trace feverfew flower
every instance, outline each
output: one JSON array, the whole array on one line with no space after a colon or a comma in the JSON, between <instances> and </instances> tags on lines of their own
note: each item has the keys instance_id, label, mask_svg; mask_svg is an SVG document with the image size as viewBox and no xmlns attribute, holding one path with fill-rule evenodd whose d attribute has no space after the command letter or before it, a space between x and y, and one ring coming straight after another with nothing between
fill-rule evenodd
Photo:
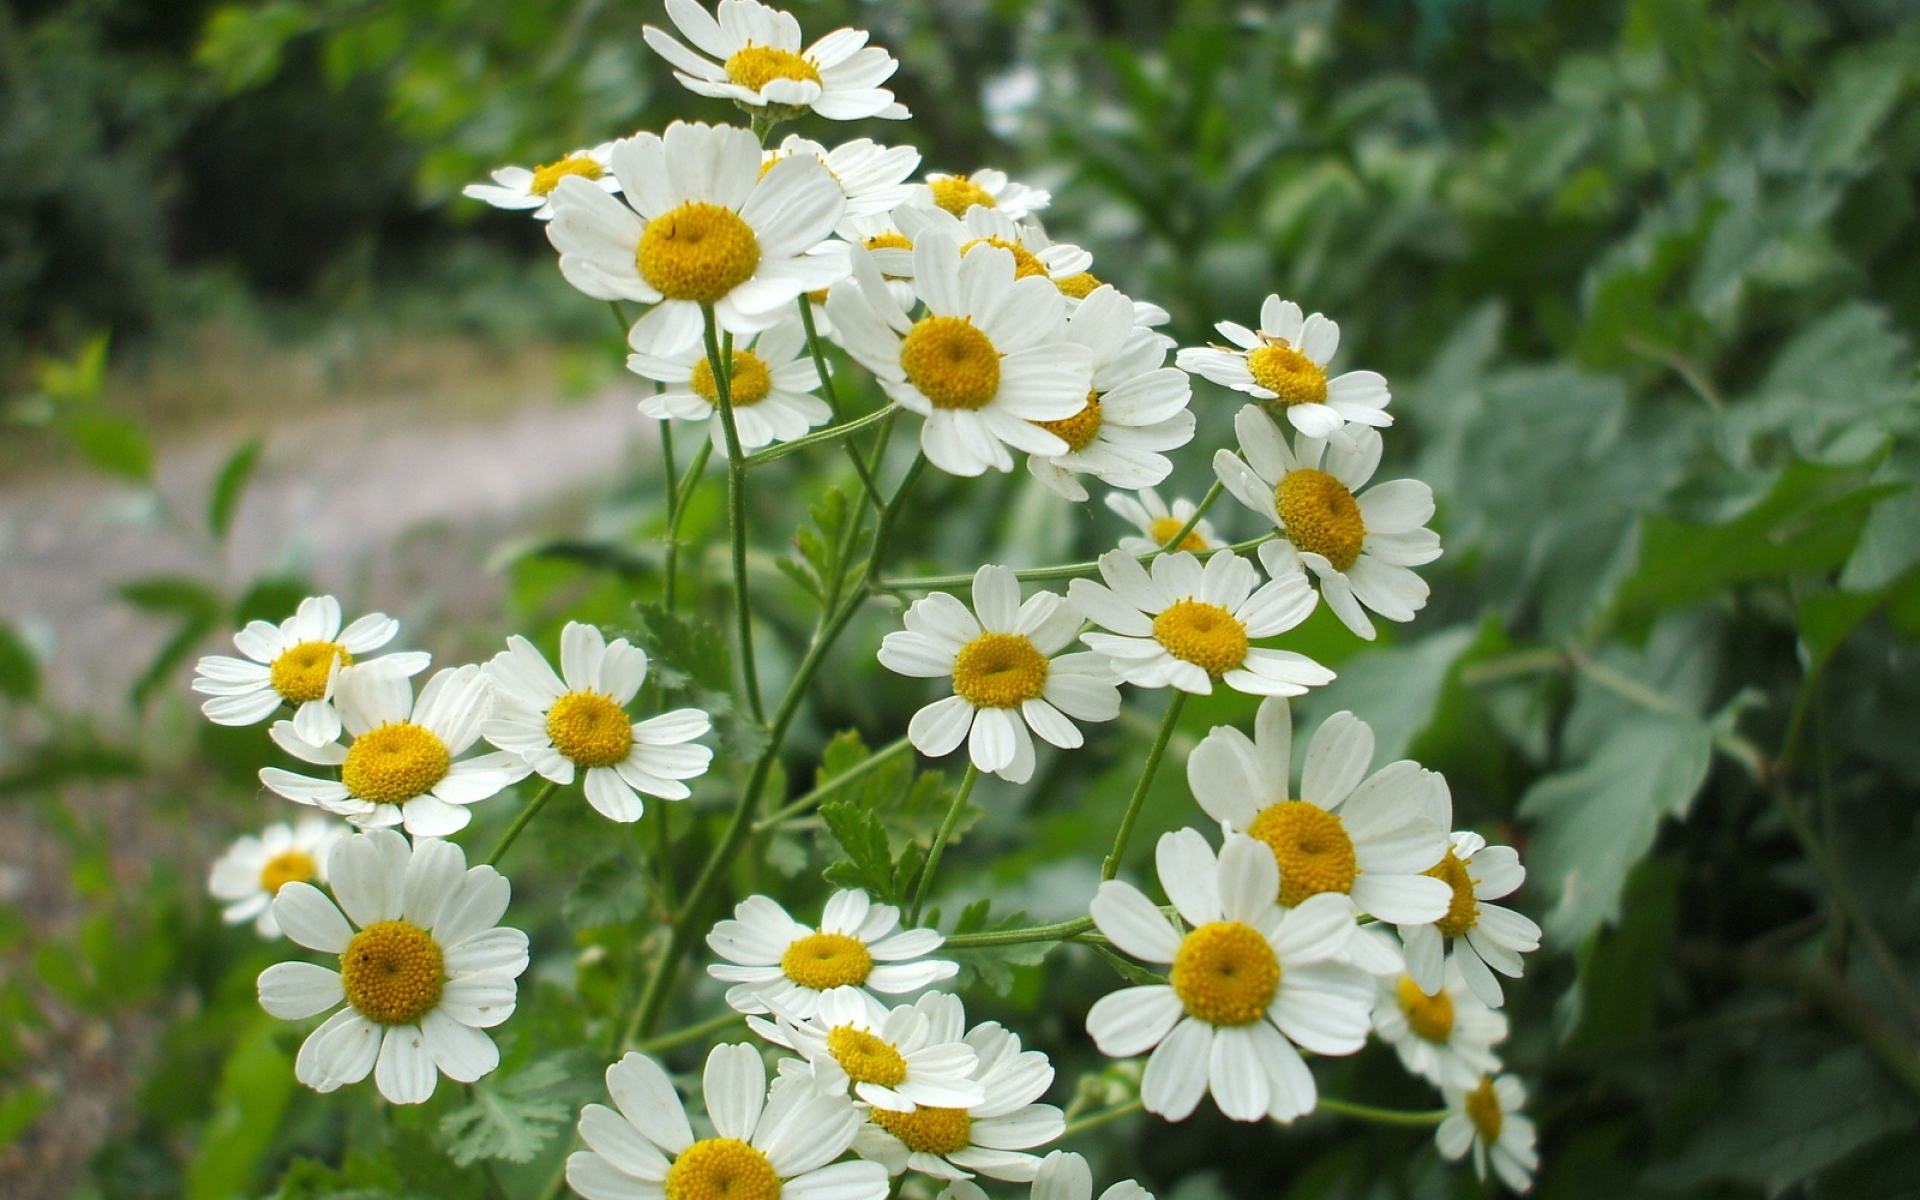
<instances>
[{"instance_id":1,"label":"feverfew flower","mask_svg":"<svg viewBox=\"0 0 1920 1200\"><path fill-rule=\"evenodd\" d=\"M1485 1180L1489 1160L1500 1179L1515 1192L1530 1191L1533 1172L1538 1169L1537 1133L1533 1122L1519 1111L1525 1105L1526 1093L1522 1082L1512 1075L1486 1076L1469 1088L1446 1088L1447 1105L1452 1111L1436 1130L1435 1141L1444 1158L1456 1162L1472 1149L1477 1176Z\"/></svg>"},{"instance_id":2,"label":"feverfew flower","mask_svg":"<svg viewBox=\"0 0 1920 1200\"><path fill-rule=\"evenodd\" d=\"M920 1106L969 1108L984 1101L984 1089L970 1078L979 1064L974 1050L962 1040L960 1029L936 1029L923 1005L904 1005L889 1009L858 988L840 987L821 993L815 1016L798 1022L781 1017L774 1022L749 1015L747 1024L771 1043L796 1051L806 1061L811 1077L825 1089L844 1094L850 1087L857 1099L879 1109L907 1113ZM939 993L930 993L921 999L928 1002Z\"/></svg>"},{"instance_id":3,"label":"feverfew flower","mask_svg":"<svg viewBox=\"0 0 1920 1200\"><path fill-rule=\"evenodd\" d=\"M1069 717L1085 721L1110 721L1119 714L1120 698L1105 657L1091 653L1058 655L1077 636L1082 617L1056 593L1040 592L1022 602L1018 580L1010 568L986 564L976 571L973 590L975 613L950 594L933 593L912 605L903 618L907 629L886 635L879 653L880 663L899 674L926 678L951 677L954 695L920 709L910 721L909 736L917 750L931 758L946 755L967 739L973 765L1019 784L1031 778L1036 761L1029 730L1063 750L1081 747L1084 737Z\"/></svg>"},{"instance_id":4,"label":"feverfew flower","mask_svg":"<svg viewBox=\"0 0 1920 1200\"><path fill-rule=\"evenodd\" d=\"M779 318L769 329L733 349L729 395L741 449L750 451L777 441L791 441L833 418L831 406L811 393L820 383L818 369L808 353L804 328L796 313ZM715 450L724 457L728 452L712 366L703 345L696 341L673 353L657 355L637 350L627 358L629 371L667 385L667 390L641 400L638 410L652 418L709 422L709 434Z\"/></svg>"},{"instance_id":5,"label":"feverfew flower","mask_svg":"<svg viewBox=\"0 0 1920 1200\"><path fill-rule=\"evenodd\" d=\"M643 804L636 792L676 801L691 795L683 781L704 774L712 758L712 749L692 742L710 729L709 714L694 708L676 710L636 723L624 711L645 681L649 663L645 652L620 638L608 645L598 627L569 621L560 635L562 674L556 675L544 656L523 636L508 637L509 649L495 656L485 669L495 688L495 705L480 731L494 746L523 758L542 777L560 785L573 782L577 769L585 773L584 792L595 809L616 822L633 822L643 814Z\"/></svg>"},{"instance_id":6,"label":"feverfew flower","mask_svg":"<svg viewBox=\"0 0 1920 1200\"><path fill-rule=\"evenodd\" d=\"M1488 902L1515 892L1525 880L1525 870L1512 847L1488 846L1484 838L1472 832L1456 831L1451 836L1451 847L1432 873L1451 888L1451 901L1446 914L1434 923L1398 927L1406 950L1407 971L1425 992L1437 991L1443 979L1443 952L1475 995L1490 1006L1498 1007L1504 1000L1503 990L1493 971L1517 979L1524 971L1520 955L1538 950L1542 932L1534 921L1511 909ZM1451 824L1451 800L1440 812L1446 824Z\"/></svg>"},{"instance_id":7,"label":"feverfew flower","mask_svg":"<svg viewBox=\"0 0 1920 1200\"><path fill-rule=\"evenodd\" d=\"M1014 221L1019 221L1047 207L1050 202L1050 192L1010 180L1005 173L996 169L983 168L970 175L931 173L926 176L926 183L916 188L907 203L941 208L955 217L964 218L972 207L979 206L996 210Z\"/></svg>"},{"instance_id":8,"label":"feverfew flower","mask_svg":"<svg viewBox=\"0 0 1920 1200\"><path fill-rule=\"evenodd\" d=\"M1115 879L1102 883L1090 909L1096 925L1120 950L1147 963L1171 965L1169 984L1130 987L1103 997L1089 1012L1086 1028L1103 1054L1128 1058L1152 1050L1141 1084L1144 1108L1175 1122L1187 1118L1207 1091L1230 1120L1290 1120L1312 1111L1318 1101L1315 1080L1293 1045L1321 1055L1347 1055L1365 1045L1375 985L1367 972L1335 960L1351 939L1353 920L1344 899L1319 895L1286 912L1273 902L1280 882L1271 852L1247 836L1229 836L1217 859L1201 834L1187 828L1164 835L1156 847L1159 879L1187 929L1171 922L1137 887Z\"/></svg>"},{"instance_id":9,"label":"feverfew flower","mask_svg":"<svg viewBox=\"0 0 1920 1200\"><path fill-rule=\"evenodd\" d=\"M1128 554L1142 555L1170 549L1201 553L1224 548L1227 544L1205 517L1199 520L1176 547L1169 543L1193 518L1198 506L1189 499L1177 497L1170 509L1154 488L1142 488L1135 494L1119 491L1108 493L1105 502L1107 507L1139 529L1142 536L1122 536L1117 547Z\"/></svg>"},{"instance_id":10,"label":"feverfew flower","mask_svg":"<svg viewBox=\"0 0 1920 1200\"><path fill-rule=\"evenodd\" d=\"M1107 587L1078 578L1069 585L1069 599L1086 618L1112 632L1083 633L1082 642L1111 659L1121 680L1139 687L1174 687L1193 694L1208 695L1217 679L1235 690L1254 695L1297 695L1333 680L1334 673L1300 653L1250 646L1251 640L1277 635L1300 624L1312 611L1316 596L1298 574L1279 577L1259 587L1258 574L1250 563L1229 551L1216 552L1204 564L1185 550L1155 557L1151 574L1131 555L1115 549L1097 560Z\"/></svg>"},{"instance_id":11,"label":"feverfew flower","mask_svg":"<svg viewBox=\"0 0 1920 1200\"><path fill-rule=\"evenodd\" d=\"M821 993L843 986L883 994L910 993L957 974L956 962L925 958L945 941L935 929L899 930L899 911L891 906L873 904L865 891L847 890L835 893L826 904L820 927L810 928L792 919L778 903L763 895L750 896L735 907L733 919L719 921L707 937L708 946L729 963L710 965L708 974L733 986L726 999L735 1010L749 1014L772 1013L793 1020L805 1020L818 1013Z\"/></svg>"},{"instance_id":12,"label":"feverfew flower","mask_svg":"<svg viewBox=\"0 0 1920 1200\"><path fill-rule=\"evenodd\" d=\"M795 154L810 154L828 168L846 199L845 219L884 216L900 205L910 194L913 186L903 182L920 164L920 151L910 146L886 146L862 137L829 149L815 141L790 133L779 146L763 152L763 169L769 169L774 162Z\"/></svg>"},{"instance_id":13,"label":"feverfew flower","mask_svg":"<svg viewBox=\"0 0 1920 1200\"><path fill-rule=\"evenodd\" d=\"M1499 1059L1491 1048L1508 1037L1507 1017L1488 1007L1469 991L1456 969L1451 969L1445 986L1429 996L1406 974L1376 976L1380 991L1374 1010L1374 1028L1383 1040L1392 1044L1406 1070L1441 1087L1474 1088L1483 1075L1499 1071Z\"/></svg>"},{"instance_id":14,"label":"feverfew flower","mask_svg":"<svg viewBox=\"0 0 1920 1200\"><path fill-rule=\"evenodd\" d=\"M221 917L229 925L252 919L261 938L280 938L281 930L271 911L271 902L283 886L295 882L326 882L326 863L332 846L349 831L343 825L312 814L293 825L280 821L266 827L257 835L243 835L212 866L209 878L209 893L226 904Z\"/></svg>"},{"instance_id":15,"label":"feverfew flower","mask_svg":"<svg viewBox=\"0 0 1920 1200\"><path fill-rule=\"evenodd\" d=\"M1261 561L1272 575L1312 571L1329 606L1356 635L1372 640L1376 631L1361 605L1393 621L1410 622L1427 601L1429 586L1409 568L1436 560L1442 553L1438 535L1424 526L1435 510L1430 486L1417 480L1396 480L1364 488L1382 456L1380 434L1371 429L1354 425L1324 441L1299 435L1291 448L1271 421L1253 406L1245 406L1235 419L1245 463L1224 448L1215 453L1214 471L1230 493L1265 520L1273 521L1286 539L1261 545Z\"/></svg>"},{"instance_id":16,"label":"feverfew flower","mask_svg":"<svg viewBox=\"0 0 1920 1200\"><path fill-rule=\"evenodd\" d=\"M1017 222L1000 210L977 206L968 210L963 219L933 205L903 204L892 212L893 220L908 238L916 240L929 233L943 234L956 243L963 255L976 244L988 244L1007 250L1014 256L1016 278L1047 277L1065 292L1062 281L1086 274L1093 263L1091 254L1078 246L1052 243L1037 221Z\"/></svg>"},{"instance_id":17,"label":"feverfew flower","mask_svg":"<svg viewBox=\"0 0 1920 1200\"><path fill-rule=\"evenodd\" d=\"M1093 1180L1090 1168L1083 1157L1072 1152L1054 1151L1043 1160L1033 1181L1029 1200L1093 1200ZM1132 1179L1113 1184L1101 1193L1099 1200L1153 1200L1153 1195ZM957 1190L961 1185L957 1184L951 1194L954 1200L984 1200L984 1194L977 1191L963 1193Z\"/></svg>"},{"instance_id":18,"label":"feverfew flower","mask_svg":"<svg viewBox=\"0 0 1920 1200\"><path fill-rule=\"evenodd\" d=\"M884 1200L889 1185L884 1169L864 1161L832 1162L847 1150L860 1123L857 1111L847 1097L820 1090L807 1080L781 1078L769 1090L762 1056L749 1044L716 1045L707 1058L702 1095L714 1136L696 1140L683 1105L665 1071L651 1058L631 1052L606 1070L606 1085L618 1111L596 1103L583 1108L577 1130L589 1149L571 1154L566 1163L566 1182L585 1200L768 1200Z\"/></svg>"},{"instance_id":19,"label":"feverfew flower","mask_svg":"<svg viewBox=\"0 0 1920 1200\"><path fill-rule=\"evenodd\" d=\"M613 143L607 142L588 150L576 150L553 162L530 169L518 166L502 167L492 172L493 184L474 183L464 187L462 194L500 209L515 210L534 209L534 219L549 220L553 214L551 196L563 178L576 175L610 193L619 192L619 180L609 172Z\"/></svg>"},{"instance_id":20,"label":"feverfew flower","mask_svg":"<svg viewBox=\"0 0 1920 1200\"><path fill-rule=\"evenodd\" d=\"M247 657L207 656L199 660L192 689L212 697L202 707L206 716L217 724L238 726L258 723L274 713L283 703L294 710L293 727L302 739L318 745L338 739L341 723L332 702L336 673L391 641L399 631L399 622L381 613L368 613L342 630L339 604L332 595L303 599L294 615L277 626L255 619L233 636L236 647ZM401 652L380 657L382 668L409 677L426 668L431 657L423 652Z\"/></svg>"},{"instance_id":21,"label":"feverfew flower","mask_svg":"<svg viewBox=\"0 0 1920 1200\"><path fill-rule=\"evenodd\" d=\"M1219 322L1216 327L1235 347L1186 348L1178 353L1179 366L1219 384L1253 396L1277 419L1282 413L1305 436L1326 438L1350 422L1368 426L1389 426L1394 418L1384 410L1391 399L1384 378L1374 371L1353 371L1329 379L1324 368L1338 348L1339 326L1318 313L1303 318L1300 306L1271 294L1263 304L1260 329L1256 332L1232 322Z\"/></svg>"},{"instance_id":22,"label":"feverfew flower","mask_svg":"<svg viewBox=\"0 0 1920 1200\"><path fill-rule=\"evenodd\" d=\"M896 72L899 63L882 49L867 46L868 32L845 27L821 38L803 51L800 24L791 14L752 0L719 0L714 16L693 0L666 0L666 12L693 49L654 25L642 27L645 43L674 66L677 80L699 95L731 100L746 109L807 109L833 120L907 119L910 113L881 85Z\"/></svg>"},{"instance_id":23,"label":"feverfew flower","mask_svg":"<svg viewBox=\"0 0 1920 1200\"><path fill-rule=\"evenodd\" d=\"M467 867L462 849L452 843L426 839L414 846L392 829L348 836L335 846L328 867L334 901L306 882L287 883L273 901L273 914L292 942L339 957L339 971L301 962L276 963L259 977L260 1005L275 1017L297 1021L346 1004L305 1039L295 1060L297 1079L323 1094L364 1078L371 1070L381 1094L394 1104L422 1103L431 1096L439 1073L460 1082L474 1082L498 1066L498 1050L483 1030L504 1022L515 1011L517 978L528 965L528 939L517 929L496 926L509 901L510 883L490 866Z\"/></svg>"}]
</instances>

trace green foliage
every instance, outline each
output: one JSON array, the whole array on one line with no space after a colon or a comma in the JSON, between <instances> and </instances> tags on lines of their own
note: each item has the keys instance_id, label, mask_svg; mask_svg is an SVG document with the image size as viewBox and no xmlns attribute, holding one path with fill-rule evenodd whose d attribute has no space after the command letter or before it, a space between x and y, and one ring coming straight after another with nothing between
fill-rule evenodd
<instances>
[{"instance_id":1,"label":"green foliage","mask_svg":"<svg viewBox=\"0 0 1920 1200\"><path fill-rule=\"evenodd\" d=\"M568 1079L568 1071L558 1062L547 1060L533 1064L506 1078L474 1085L471 1091L474 1102L443 1117L438 1131L454 1161L463 1168L481 1159L500 1159L516 1163L530 1162L573 1113L563 1101L544 1094Z\"/></svg>"}]
</instances>

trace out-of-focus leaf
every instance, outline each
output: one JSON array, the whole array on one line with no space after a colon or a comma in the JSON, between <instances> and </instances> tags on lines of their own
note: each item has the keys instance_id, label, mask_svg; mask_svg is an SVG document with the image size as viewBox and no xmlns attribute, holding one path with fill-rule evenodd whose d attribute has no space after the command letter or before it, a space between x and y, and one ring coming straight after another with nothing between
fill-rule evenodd
<instances>
[{"instance_id":1,"label":"out-of-focus leaf","mask_svg":"<svg viewBox=\"0 0 1920 1200\"><path fill-rule=\"evenodd\" d=\"M39 696L40 674L38 662L32 651L9 624L0 621L0 696L27 703Z\"/></svg>"},{"instance_id":2,"label":"out-of-focus leaf","mask_svg":"<svg viewBox=\"0 0 1920 1200\"><path fill-rule=\"evenodd\" d=\"M0 1148L6 1147L32 1124L52 1099L52 1091L45 1087L27 1084L10 1091L0 1102Z\"/></svg>"},{"instance_id":3,"label":"out-of-focus leaf","mask_svg":"<svg viewBox=\"0 0 1920 1200\"><path fill-rule=\"evenodd\" d=\"M146 433L140 426L123 418L94 413L75 417L70 426L72 436L87 461L100 470L143 484L152 482L152 453Z\"/></svg>"},{"instance_id":4,"label":"out-of-focus leaf","mask_svg":"<svg viewBox=\"0 0 1920 1200\"><path fill-rule=\"evenodd\" d=\"M174 631L136 681L131 694L136 705L143 704L220 624L226 612L226 602L218 593L194 581L175 577L158 577L125 584L119 590L121 597L134 606L151 613L176 615L178 619Z\"/></svg>"},{"instance_id":5,"label":"out-of-focus leaf","mask_svg":"<svg viewBox=\"0 0 1920 1200\"><path fill-rule=\"evenodd\" d=\"M289 0L279 0L258 7L234 3L220 7L208 17L196 59L219 77L223 89L231 94L265 84L278 73L287 44L315 27L320 17L309 6Z\"/></svg>"},{"instance_id":6,"label":"out-of-focus leaf","mask_svg":"<svg viewBox=\"0 0 1920 1200\"><path fill-rule=\"evenodd\" d=\"M647 875L622 853L588 866L563 902L562 915L569 928L576 931L629 923L643 911L647 902Z\"/></svg>"},{"instance_id":7,"label":"out-of-focus leaf","mask_svg":"<svg viewBox=\"0 0 1920 1200\"><path fill-rule=\"evenodd\" d=\"M1655 1014L1655 984L1664 966L1678 914L1677 892L1681 873L1674 863L1654 857L1640 862L1630 873L1621 898L1621 918L1618 926L1596 930L1577 950L1578 982L1564 995L1559 1016L1566 1043L1576 1046L1601 1046L1642 1036L1652 1031Z\"/></svg>"},{"instance_id":8,"label":"out-of-focus leaf","mask_svg":"<svg viewBox=\"0 0 1920 1200\"><path fill-rule=\"evenodd\" d=\"M637 604L636 608L646 624L649 644L656 670L663 665L677 678L714 692L725 693L732 688L732 668L726 634L713 622L668 611L658 604ZM668 686L686 686L682 682Z\"/></svg>"},{"instance_id":9,"label":"out-of-focus leaf","mask_svg":"<svg viewBox=\"0 0 1920 1200\"><path fill-rule=\"evenodd\" d=\"M446 1115L439 1124L440 1136L450 1157L463 1168L484 1157L518 1163L530 1162L573 1112L561 1101L542 1095L568 1080L567 1071L556 1062L542 1060L503 1080L483 1082L473 1086L473 1103Z\"/></svg>"},{"instance_id":10,"label":"out-of-focus leaf","mask_svg":"<svg viewBox=\"0 0 1920 1200\"><path fill-rule=\"evenodd\" d=\"M296 1085L290 1058L276 1043L278 1021L256 1021L238 1040L226 1059L216 1093L213 1112L187 1170L187 1200L226 1200L255 1194L263 1161L274 1140L286 1105Z\"/></svg>"},{"instance_id":11,"label":"out-of-focus leaf","mask_svg":"<svg viewBox=\"0 0 1920 1200\"><path fill-rule=\"evenodd\" d=\"M1920 561L1920 485L1878 501L1872 508L1853 551L1839 577L1839 587L1849 591L1871 591L1887 586Z\"/></svg>"},{"instance_id":12,"label":"out-of-focus leaf","mask_svg":"<svg viewBox=\"0 0 1920 1200\"><path fill-rule=\"evenodd\" d=\"M1403 757L1409 745L1433 720L1437 701L1456 661L1474 644L1476 627L1464 625L1435 631L1404 645L1360 655L1342 665L1337 680L1294 702L1300 712L1295 725L1295 739L1304 755L1304 741L1326 716L1343 709L1362 715L1374 729L1376 742L1375 765Z\"/></svg>"},{"instance_id":13,"label":"out-of-focus leaf","mask_svg":"<svg viewBox=\"0 0 1920 1200\"><path fill-rule=\"evenodd\" d=\"M209 527L216 538L224 539L230 527L232 519L245 490L255 471L264 445L262 440L256 438L246 442L237 448L222 467L216 478L209 503L208 520Z\"/></svg>"}]
</instances>

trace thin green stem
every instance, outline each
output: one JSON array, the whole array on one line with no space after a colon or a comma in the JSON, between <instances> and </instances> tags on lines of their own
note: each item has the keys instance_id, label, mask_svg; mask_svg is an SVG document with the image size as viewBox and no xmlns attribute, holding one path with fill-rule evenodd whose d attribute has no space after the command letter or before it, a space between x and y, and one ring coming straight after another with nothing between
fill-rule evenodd
<instances>
[{"instance_id":1,"label":"thin green stem","mask_svg":"<svg viewBox=\"0 0 1920 1200\"><path fill-rule=\"evenodd\" d=\"M816 328L809 296L803 294L797 300L810 353L814 362L823 395L833 412L836 425L844 419ZM885 502L866 463L852 441L844 443L846 452L859 478L870 503L877 512Z\"/></svg>"},{"instance_id":2,"label":"thin green stem","mask_svg":"<svg viewBox=\"0 0 1920 1200\"><path fill-rule=\"evenodd\" d=\"M961 950L986 948L1042 942L1056 942L1070 940L1093 930L1096 926L1091 917L1081 917L1062 922L1020 929L989 931L949 936L943 944L944 948Z\"/></svg>"},{"instance_id":3,"label":"thin green stem","mask_svg":"<svg viewBox=\"0 0 1920 1200\"><path fill-rule=\"evenodd\" d=\"M1158 733L1143 767L1142 773L1125 812L1112 849L1102 867L1102 881L1115 879L1121 866L1124 855L1150 786L1172 736L1188 693L1174 688Z\"/></svg>"},{"instance_id":4,"label":"thin green stem","mask_svg":"<svg viewBox=\"0 0 1920 1200\"><path fill-rule=\"evenodd\" d=\"M747 456L746 465L750 468L764 465L805 449L845 438L887 420L899 410L897 405L890 404L884 408L844 423L833 425L787 442L778 443ZM855 447L849 443L847 449L860 467L863 484L871 485L871 476L864 460L860 458ZM871 495L879 496L875 488Z\"/></svg>"},{"instance_id":5,"label":"thin green stem","mask_svg":"<svg viewBox=\"0 0 1920 1200\"><path fill-rule=\"evenodd\" d=\"M1162 544L1159 552L1164 553L1179 549L1188 536L1194 531L1207 512L1217 500L1224 490L1224 484L1217 480L1209 489L1188 520L1176 533Z\"/></svg>"},{"instance_id":6,"label":"thin green stem","mask_svg":"<svg viewBox=\"0 0 1920 1200\"><path fill-rule=\"evenodd\" d=\"M911 748L911 743L905 736L869 755L859 763L838 775L820 783L804 795L754 823L753 830L756 834L765 832L809 810L835 790L864 776Z\"/></svg>"},{"instance_id":7,"label":"thin green stem","mask_svg":"<svg viewBox=\"0 0 1920 1200\"><path fill-rule=\"evenodd\" d=\"M1416 1111L1389 1109L1321 1096L1318 1101L1318 1109L1358 1119L1386 1125L1406 1127L1432 1127L1443 1122L1452 1110L1446 1108Z\"/></svg>"},{"instance_id":8,"label":"thin green stem","mask_svg":"<svg viewBox=\"0 0 1920 1200\"><path fill-rule=\"evenodd\" d=\"M971 585L973 575L947 575L883 580L876 585L876 590L886 592L934 591ZM1040 581L1092 576L1099 572L1098 560L1038 568L1024 569L1014 572L1021 581ZM1205 559L1222 552L1244 553L1280 536L1277 531L1213 550L1196 552L1196 557ZM1163 548L1134 556L1139 562L1148 563L1167 551Z\"/></svg>"},{"instance_id":9,"label":"thin green stem","mask_svg":"<svg viewBox=\"0 0 1920 1200\"><path fill-rule=\"evenodd\" d=\"M673 866L674 862L669 810L664 801L654 804L656 873L661 901L669 911L674 903L675 885Z\"/></svg>"},{"instance_id":10,"label":"thin green stem","mask_svg":"<svg viewBox=\"0 0 1920 1200\"><path fill-rule=\"evenodd\" d=\"M560 785L551 781L546 781L541 789L516 816L485 860L486 865L492 866L497 864L518 838L524 829L557 791Z\"/></svg>"},{"instance_id":11,"label":"thin green stem","mask_svg":"<svg viewBox=\"0 0 1920 1200\"><path fill-rule=\"evenodd\" d=\"M961 783L935 836L915 888L908 919L909 925L917 925L925 900L954 829L964 811L978 777L978 768L969 760Z\"/></svg>"},{"instance_id":12,"label":"thin green stem","mask_svg":"<svg viewBox=\"0 0 1920 1200\"><path fill-rule=\"evenodd\" d=\"M671 419L663 417L659 421L659 433L662 461L662 478L666 501L667 528L670 532L678 527L679 493ZM675 609L677 584L677 557L675 544L669 539L666 548L664 579L664 607L670 612Z\"/></svg>"},{"instance_id":13,"label":"thin green stem","mask_svg":"<svg viewBox=\"0 0 1920 1200\"><path fill-rule=\"evenodd\" d=\"M1123 1118L1143 1111L1143 1102L1137 1098L1129 1102L1079 1119L1065 1126L1060 1136L1061 1141L1106 1125Z\"/></svg>"},{"instance_id":14,"label":"thin green stem","mask_svg":"<svg viewBox=\"0 0 1920 1200\"><path fill-rule=\"evenodd\" d=\"M660 1054L687 1044L699 1041L741 1023L742 1019L740 1013L729 1011L705 1021L660 1035L642 1042L636 1047L639 1051L649 1054Z\"/></svg>"},{"instance_id":15,"label":"thin green stem","mask_svg":"<svg viewBox=\"0 0 1920 1200\"><path fill-rule=\"evenodd\" d=\"M723 428L728 458L728 498L729 526L737 624L738 651L748 708L756 722L764 725L766 718L757 677L747 567L746 467L735 421L731 392L732 349L730 336L723 348L713 306L702 305L707 356L715 384L716 404Z\"/></svg>"}]
</instances>

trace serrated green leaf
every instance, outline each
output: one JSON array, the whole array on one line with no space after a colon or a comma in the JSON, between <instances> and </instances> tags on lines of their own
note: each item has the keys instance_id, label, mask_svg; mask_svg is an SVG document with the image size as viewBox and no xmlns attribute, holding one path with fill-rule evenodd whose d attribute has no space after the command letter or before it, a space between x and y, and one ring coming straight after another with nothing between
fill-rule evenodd
<instances>
[{"instance_id":1,"label":"serrated green leaf","mask_svg":"<svg viewBox=\"0 0 1920 1200\"><path fill-rule=\"evenodd\" d=\"M572 1114L566 1103L537 1094L567 1081L566 1070L550 1060L534 1064L503 1081L473 1085L474 1102L443 1117L438 1132L450 1158L463 1168L485 1157L523 1164L532 1160Z\"/></svg>"},{"instance_id":2,"label":"serrated green leaf","mask_svg":"<svg viewBox=\"0 0 1920 1200\"><path fill-rule=\"evenodd\" d=\"M828 868L830 880L845 886L858 886L889 903L897 902L898 896L894 878L894 862L886 832L878 816L870 809L851 799L823 803L818 810L828 830L847 857L847 863Z\"/></svg>"},{"instance_id":3,"label":"serrated green leaf","mask_svg":"<svg viewBox=\"0 0 1920 1200\"><path fill-rule=\"evenodd\" d=\"M647 641L654 660L675 669L696 685L713 692L726 693L732 688L731 660L726 635L717 624L682 614L669 612L662 605L646 603L635 605L647 627Z\"/></svg>"},{"instance_id":4,"label":"serrated green leaf","mask_svg":"<svg viewBox=\"0 0 1920 1200\"><path fill-rule=\"evenodd\" d=\"M648 903L647 875L622 853L587 866L561 906L563 919L569 928L576 931L627 924L640 915Z\"/></svg>"},{"instance_id":5,"label":"serrated green leaf","mask_svg":"<svg viewBox=\"0 0 1920 1200\"><path fill-rule=\"evenodd\" d=\"M244 443L236 449L223 466L216 478L209 503L208 526L216 538L224 539L230 527L233 516L243 495L257 468L264 444L261 439L255 438Z\"/></svg>"}]
</instances>

